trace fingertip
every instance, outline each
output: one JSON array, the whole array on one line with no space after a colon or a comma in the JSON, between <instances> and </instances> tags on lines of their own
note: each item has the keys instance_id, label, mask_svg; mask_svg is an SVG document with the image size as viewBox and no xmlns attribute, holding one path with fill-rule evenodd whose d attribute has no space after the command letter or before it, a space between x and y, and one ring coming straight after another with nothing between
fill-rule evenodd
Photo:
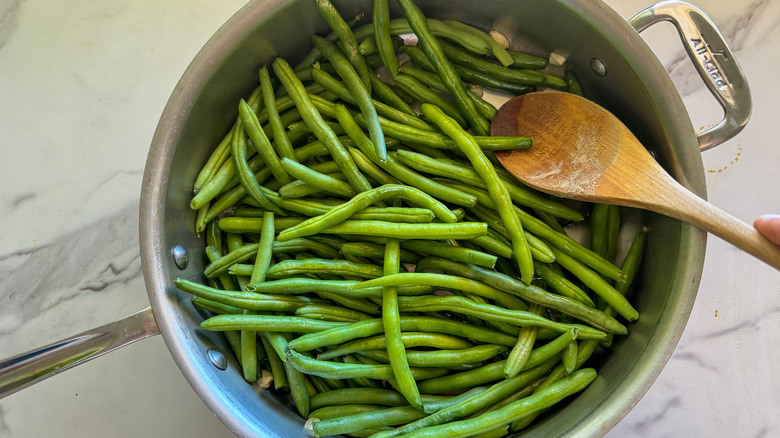
<instances>
[{"instance_id":1,"label":"fingertip","mask_svg":"<svg viewBox=\"0 0 780 438\"><path fill-rule=\"evenodd\" d=\"M753 226L764 236L777 245L780 245L780 215L776 214L767 214L759 217L753 222Z\"/></svg>"}]
</instances>

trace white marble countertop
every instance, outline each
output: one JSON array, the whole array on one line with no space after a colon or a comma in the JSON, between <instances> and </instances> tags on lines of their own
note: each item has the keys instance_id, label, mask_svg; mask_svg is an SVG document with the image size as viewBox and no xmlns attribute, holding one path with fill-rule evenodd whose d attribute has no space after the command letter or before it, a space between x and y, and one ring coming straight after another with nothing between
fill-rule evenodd
<instances>
[{"instance_id":1,"label":"white marble countertop","mask_svg":"<svg viewBox=\"0 0 780 438\"><path fill-rule=\"evenodd\" d=\"M5 0L0 3L0 138L2 143L0 213L0 357L6 357L109 322L148 306L140 268L137 209L144 162L158 117L177 80L197 51L223 22L243 5L244 0L134 2L115 0L85 2L34 0ZM775 370L780 358L780 274L716 238L710 236L700 290L691 318L670 362L647 394L609 436L665 437L670 436L758 437L780 435L780 378ZM232 436L192 391L179 372L159 336L126 347L0 400L0 436L8 438L70 436L149 437ZM730 43L753 89L754 113L746 129L734 139L703 155L710 202L748 222L763 213L780 211L778 180L780 124L780 81L776 80L780 62L780 2L767 0L699 0L694 2L710 15ZM717 122L718 108L682 57L683 51L671 26L659 25L644 34L674 78L697 127ZM610 2L626 19L652 3L646 0L614 0Z\"/></svg>"}]
</instances>

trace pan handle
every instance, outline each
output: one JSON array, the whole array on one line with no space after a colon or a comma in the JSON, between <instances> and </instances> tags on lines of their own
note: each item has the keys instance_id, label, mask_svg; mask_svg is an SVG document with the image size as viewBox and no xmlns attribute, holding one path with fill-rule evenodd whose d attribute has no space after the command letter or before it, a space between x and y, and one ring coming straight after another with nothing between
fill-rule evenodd
<instances>
[{"instance_id":1,"label":"pan handle","mask_svg":"<svg viewBox=\"0 0 780 438\"><path fill-rule=\"evenodd\" d=\"M736 136L745 126L750 116L752 107L750 91L744 74L723 37L714 24L700 9L681 1L665 1L646 8L627 21L639 32L658 22L669 21L676 27L689 57L708 88L722 106L725 118L715 126L698 134L698 142L702 151L712 148Z\"/></svg>"},{"instance_id":2,"label":"pan handle","mask_svg":"<svg viewBox=\"0 0 780 438\"><path fill-rule=\"evenodd\" d=\"M134 342L160 333L151 309L151 307L109 324L59 341L35 350L0 361L0 398L4 397L65 370Z\"/></svg>"}]
</instances>

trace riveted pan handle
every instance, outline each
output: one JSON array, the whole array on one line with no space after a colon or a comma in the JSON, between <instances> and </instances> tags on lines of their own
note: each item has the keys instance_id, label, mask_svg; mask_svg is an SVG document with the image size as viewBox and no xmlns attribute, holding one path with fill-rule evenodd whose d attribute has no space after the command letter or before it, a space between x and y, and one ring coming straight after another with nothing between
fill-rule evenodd
<instances>
[{"instance_id":1,"label":"riveted pan handle","mask_svg":"<svg viewBox=\"0 0 780 438\"><path fill-rule=\"evenodd\" d=\"M160 333L151 309L151 307L104 326L96 328L31 351L0 361L0 398L4 397L53 375L141 339Z\"/></svg>"},{"instance_id":2,"label":"riveted pan handle","mask_svg":"<svg viewBox=\"0 0 780 438\"><path fill-rule=\"evenodd\" d=\"M736 136L745 126L750 116L752 107L750 91L744 74L723 37L712 21L699 9L687 3L679 1L666 1L654 5L640 12L630 19L629 23L639 32L658 22L665 21L671 22L677 29L684 46L691 60L710 91L720 103L724 111L724 119L715 126L699 134L698 139L702 151L718 145Z\"/></svg>"}]
</instances>

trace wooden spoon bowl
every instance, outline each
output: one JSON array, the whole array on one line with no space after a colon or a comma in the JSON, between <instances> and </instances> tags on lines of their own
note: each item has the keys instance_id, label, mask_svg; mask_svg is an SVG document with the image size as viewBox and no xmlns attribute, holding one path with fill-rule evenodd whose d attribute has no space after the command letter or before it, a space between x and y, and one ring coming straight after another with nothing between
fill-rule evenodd
<instances>
[{"instance_id":1,"label":"wooden spoon bowl","mask_svg":"<svg viewBox=\"0 0 780 438\"><path fill-rule=\"evenodd\" d=\"M646 209L688 222L731 243L780 270L780 249L750 226L706 202L677 183L652 157L626 126L607 110L588 100L572 94L559 92L538 92L519 96L510 100L499 109L492 122L491 136L531 136L533 144L529 149L495 152L505 168L523 182L543 192L562 197L592 202L607 203Z\"/></svg>"}]
</instances>

